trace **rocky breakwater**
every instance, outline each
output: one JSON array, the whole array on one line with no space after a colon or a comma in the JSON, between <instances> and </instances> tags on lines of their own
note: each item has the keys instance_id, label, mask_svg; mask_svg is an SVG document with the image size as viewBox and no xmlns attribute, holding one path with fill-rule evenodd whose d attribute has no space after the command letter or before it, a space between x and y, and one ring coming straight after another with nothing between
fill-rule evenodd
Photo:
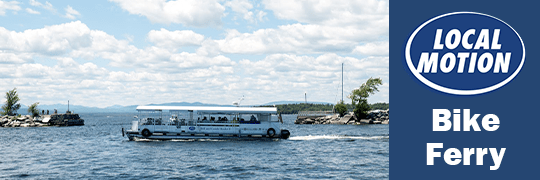
<instances>
[{"instance_id":1,"label":"rocky breakwater","mask_svg":"<svg viewBox=\"0 0 540 180\"><path fill-rule=\"evenodd\" d=\"M41 121L36 118L33 118L29 115L17 117L18 116L7 116L7 115L0 118L0 127L38 127L45 126L48 124L43 124Z\"/></svg>"},{"instance_id":2,"label":"rocky breakwater","mask_svg":"<svg viewBox=\"0 0 540 180\"><path fill-rule=\"evenodd\" d=\"M295 124L352 124L356 123L356 119L352 113L350 113L341 117L340 118L338 114L323 116L297 116L297 121L296 119Z\"/></svg>"},{"instance_id":3,"label":"rocky breakwater","mask_svg":"<svg viewBox=\"0 0 540 180\"><path fill-rule=\"evenodd\" d=\"M369 112L365 119L360 119L355 116L353 112L351 112L341 117L337 114L322 116L304 116L298 115L297 120L293 123L298 124L337 124L341 125L348 124L389 124L389 110L375 110Z\"/></svg>"},{"instance_id":4,"label":"rocky breakwater","mask_svg":"<svg viewBox=\"0 0 540 180\"><path fill-rule=\"evenodd\" d=\"M6 116L0 117L0 127L30 127L53 126L80 126L84 125L84 120L80 118L78 114L73 114L69 112L65 114L59 114L45 115L37 116L33 118L29 115L21 116Z\"/></svg>"},{"instance_id":5,"label":"rocky breakwater","mask_svg":"<svg viewBox=\"0 0 540 180\"><path fill-rule=\"evenodd\" d=\"M360 123L365 124L389 124L389 109L385 110L375 110L369 111L368 116L367 114L366 119L363 119L359 120Z\"/></svg>"}]
</instances>

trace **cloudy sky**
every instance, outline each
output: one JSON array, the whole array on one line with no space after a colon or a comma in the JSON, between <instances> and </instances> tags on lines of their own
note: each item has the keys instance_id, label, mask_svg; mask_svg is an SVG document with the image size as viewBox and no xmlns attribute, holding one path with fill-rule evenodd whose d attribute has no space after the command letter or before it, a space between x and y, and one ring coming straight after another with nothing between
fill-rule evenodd
<instances>
[{"instance_id":1,"label":"cloudy sky","mask_svg":"<svg viewBox=\"0 0 540 180\"><path fill-rule=\"evenodd\" d=\"M172 102L197 102L221 104L229 104L245 95L244 105L268 103L274 101L303 101L305 92L309 101L336 103L341 97L341 63L344 63L344 89L346 96L370 77L381 77L384 83L378 93L369 98L370 103L389 101L389 74L388 49L389 15L388 0L317 1L291 0L252 1L248 0L110 0L77 1L33 0L12 1L0 0L0 93L17 87L21 103L64 104L69 99L72 104L100 107L115 105L135 105Z\"/></svg>"}]
</instances>

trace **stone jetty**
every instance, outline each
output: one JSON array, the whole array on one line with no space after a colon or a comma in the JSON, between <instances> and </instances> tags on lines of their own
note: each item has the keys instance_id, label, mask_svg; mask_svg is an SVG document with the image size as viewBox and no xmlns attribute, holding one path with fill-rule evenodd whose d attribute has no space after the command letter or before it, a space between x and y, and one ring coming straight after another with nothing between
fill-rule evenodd
<instances>
[{"instance_id":1,"label":"stone jetty","mask_svg":"<svg viewBox=\"0 0 540 180\"><path fill-rule=\"evenodd\" d=\"M347 114L342 117L339 117L339 114L323 115L319 114L301 113L297 116L297 120L293 123L298 124L337 124L341 125L348 124L389 124L389 110L373 110L368 113L366 119L359 119L355 116L353 112Z\"/></svg>"},{"instance_id":2,"label":"stone jetty","mask_svg":"<svg viewBox=\"0 0 540 180\"><path fill-rule=\"evenodd\" d=\"M41 122L41 121L36 118L36 119L33 118L29 115L17 117L18 116L6 116L8 115L0 117L0 127L37 127L46 126L48 125Z\"/></svg>"},{"instance_id":3,"label":"stone jetty","mask_svg":"<svg viewBox=\"0 0 540 180\"><path fill-rule=\"evenodd\" d=\"M32 118L30 115L16 116L0 116L0 127L31 127L54 126L80 126L84 125L84 120L80 118L78 114L74 114L70 112L65 113L67 114L57 114L57 113L50 115L43 115Z\"/></svg>"}]
</instances>

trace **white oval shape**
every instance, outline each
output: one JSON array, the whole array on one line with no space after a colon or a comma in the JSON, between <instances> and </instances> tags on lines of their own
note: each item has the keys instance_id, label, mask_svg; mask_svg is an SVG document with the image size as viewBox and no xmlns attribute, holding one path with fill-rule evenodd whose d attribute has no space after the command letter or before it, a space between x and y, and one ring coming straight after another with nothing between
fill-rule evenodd
<instances>
[{"instance_id":1,"label":"white oval shape","mask_svg":"<svg viewBox=\"0 0 540 180\"><path fill-rule=\"evenodd\" d=\"M438 16L431 19L425 22L416 29L409 38L406 45L405 54L406 61L409 69L413 74L416 78L426 85L430 87L439 91L451 94L460 95L473 95L480 94L492 91L499 88L503 86L512 80L520 71L524 63L525 59L525 47L523 42L521 38L517 32L509 25L505 22L495 17L485 14L474 12L452 12L454 13L449 13ZM474 14L486 16L490 17L499 21L503 23L507 26L512 29L517 36L521 42L523 52L522 59L518 68L514 72L511 76L504 80L499 83L492 86L480 89L468 90L463 90L453 89L441 86L434 83L430 81L424 77L415 69L410 56L410 47L416 35L423 27L427 25L431 22L443 17L451 15L455 15L456 14Z\"/></svg>"}]
</instances>

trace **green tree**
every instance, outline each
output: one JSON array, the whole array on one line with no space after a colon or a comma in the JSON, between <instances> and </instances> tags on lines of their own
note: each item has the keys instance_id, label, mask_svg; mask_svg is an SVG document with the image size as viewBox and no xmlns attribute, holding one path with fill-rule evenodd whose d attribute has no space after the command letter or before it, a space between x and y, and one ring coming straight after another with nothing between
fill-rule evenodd
<instances>
[{"instance_id":1,"label":"green tree","mask_svg":"<svg viewBox=\"0 0 540 180\"><path fill-rule=\"evenodd\" d=\"M2 115L8 115L12 116L16 114L17 111L20 107L21 105L17 102L20 100L17 93L16 88L13 89L13 90L6 92L6 103L3 107L2 105L2 111L3 109Z\"/></svg>"},{"instance_id":2,"label":"green tree","mask_svg":"<svg viewBox=\"0 0 540 180\"><path fill-rule=\"evenodd\" d=\"M342 118L344 115L347 111L347 106L342 102L344 101L340 101L339 103L335 105L336 112L337 111L340 115Z\"/></svg>"},{"instance_id":3,"label":"green tree","mask_svg":"<svg viewBox=\"0 0 540 180\"><path fill-rule=\"evenodd\" d=\"M33 105L28 106L28 110L27 110L30 115L31 113L32 117L40 116L39 115L39 109L37 107L39 103L40 102L36 102L36 103L31 104Z\"/></svg>"},{"instance_id":4,"label":"green tree","mask_svg":"<svg viewBox=\"0 0 540 180\"><path fill-rule=\"evenodd\" d=\"M366 82L361 85L359 89L354 89L349 96L349 97L352 101L353 106L355 107L354 112L357 117L361 119L366 117L367 113L370 109L370 107L367 101L367 98L374 93L379 91L378 88L379 85L382 85L382 79L378 78L369 78Z\"/></svg>"}]
</instances>

